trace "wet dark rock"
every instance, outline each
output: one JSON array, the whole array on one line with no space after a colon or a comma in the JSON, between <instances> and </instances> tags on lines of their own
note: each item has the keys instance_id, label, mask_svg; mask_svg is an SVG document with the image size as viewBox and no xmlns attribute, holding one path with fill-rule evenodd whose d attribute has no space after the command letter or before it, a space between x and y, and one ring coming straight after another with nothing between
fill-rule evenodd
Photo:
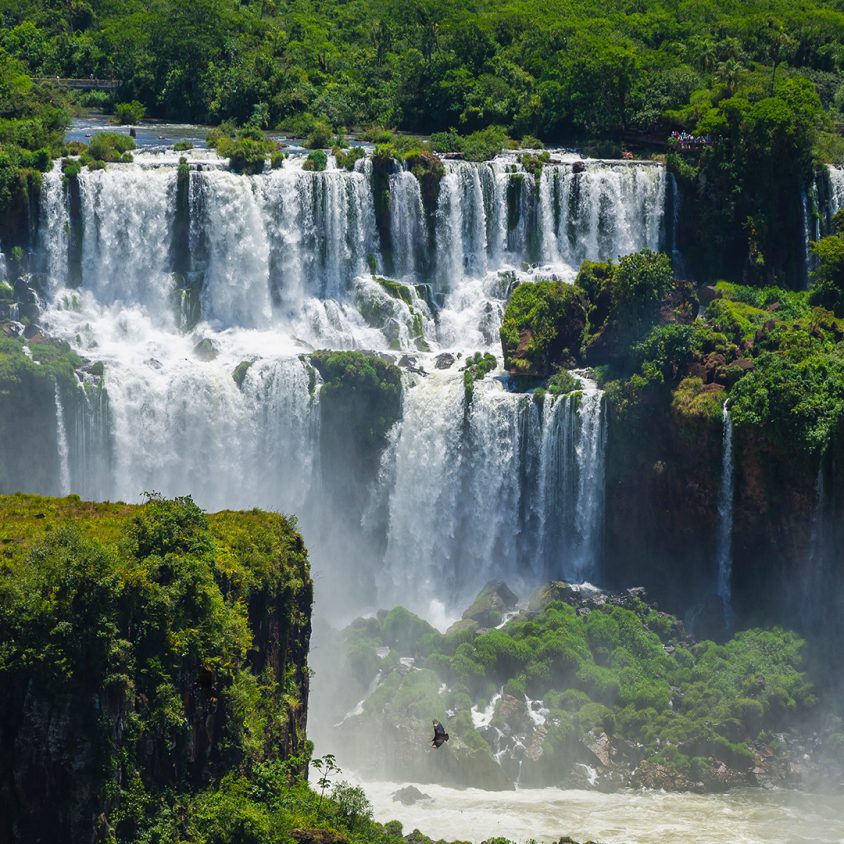
<instances>
[{"instance_id":1,"label":"wet dark rock","mask_svg":"<svg viewBox=\"0 0 844 844\"><path fill-rule=\"evenodd\" d=\"M572 173L577 174L585 172L587 168L585 162L581 160L582 161L575 161L572 165Z\"/></svg>"},{"instance_id":2,"label":"wet dark rock","mask_svg":"<svg viewBox=\"0 0 844 844\"><path fill-rule=\"evenodd\" d=\"M18 337L22 335L24 328L23 324L13 320L10 320L0 323L0 333L7 337Z\"/></svg>"},{"instance_id":3,"label":"wet dark rock","mask_svg":"<svg viewBox=\"0 0 844 844\"><path fill-rule=\"evenodd\" d=\"M422 800L432 800L431 796L424 793L413 785L409 785L400 789L393 793L392 798L394 802L398 802L404 805L413 805Z\"/></svg>"},{"instance_id":4,"label":"wet dark rock","mask_svg":"<svg viewBox=\"0 0 844 844\"><path fill-rule=\"evenodd\" d=\"M23 337L30 340L38 337L44 337L46 336L41 326L35 323L31 323L26 325L23 331Z\"/></svg>"},{"instance_id":5,"label":"wet dark rock","mask_svg":"<svg viewBox=\"0 0 844 844\"><path fill-rule=\"evenodd\" d=\"M442 370L449 369L455 362L455 355L445 352L436 356L435 361L435 368Z\"/></svg>"},{"instance_id":6,"label":"wet dark rock","mask_svg":"<svg viewBox=\"0 0 844 844\"><path fill-rule=\"evenodd\" d=\"M519 597L510 590L504 582L496 580L490 582L485 585L472 604L463 614L462 619L467 620L473 620L483 627L493 627L501 623L506 612L511 610L515 607Z\"/></svg>"},{"instance_id":7,"label":"wet dark rock","mask_svg":"<svg viewBox=\"0 0 844 844\"><path fill-rule=\"evenodd\" d=\"M218 351L215 344L211 339L206 337L199 341L194 347L193 351L195 356L201 361L206 362L214 360L218 355Z\"/></svg>"}]
</instances>

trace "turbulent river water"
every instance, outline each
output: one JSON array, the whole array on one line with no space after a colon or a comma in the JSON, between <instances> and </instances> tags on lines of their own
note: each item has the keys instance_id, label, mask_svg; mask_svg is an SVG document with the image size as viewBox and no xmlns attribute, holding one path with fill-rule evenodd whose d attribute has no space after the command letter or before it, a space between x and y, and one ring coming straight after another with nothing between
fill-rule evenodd
<instances>
[{"instance_id":1,"label":"turbulent river water","mask_svg":"<svg viewBox=\"0 0 844 844\"><path fill-rule=\"evenodd\" d=\"M614 258L642 248L672 248L666 212L666 173L658 164L591 160L556 152L537 180L510 154L485 164L447 161L435 208L426 212L416 177L398 168L389 177L389 216L378 226L371 160L359 160L354 171L305 172L294 155L278 170L251 177L233 175L209 150L187 152L188 178L179 175L179 154L155 149L139 152L133 163L80 174L78 194L71 194L57 169L45 176L39 213L33 216L33 266L45 280L44 325L90 360L104 364L104 376L89 375L72 395L55 391L55 474L30 491L136 501L144 490L193 495L206 509L263 507L297 514L314 564L318 615L344 621L357 613L401 602L427 615L449 616L493 576L524 589L551 577L599 581L603 514L605 418L602 394L584 372L582 401L547 401L541 408L526 395L511 391L501 368L476 385L471 411L464 420L461 360L479 350L501 355L497 328L512 284L541 277L571 280L581 260ZM604 794L543 790L498 794L423 787L437 802L406 809L390 801L391 786L366 784L379 818L396 817L433 835L477 840L497 833L521 839L567 834L606 841L832 841L844 837L841 815L829 800L779 790L704 797L647 793ZM320 348L377 350L403 366L403 405L375 480L352 502L337 494L342 482L320 454L320 391L301 356ZM398 299L371 275L372 269L409 285ZM437 371L434 356L446 351L458 358L451 369ZM844 202L844 181L835 178L833 204ZM244 363L248 367L239 385L232 375ZM193 127L180 127L179 137L199 135Z\"/></svg>"},{"instance_id":2,"label":"turbulent river water","mask_svg":"<svg viewBox=\"0 0 844 844\"><path fill-rule=\"evenodd\" d=\"M579 841L593 840L605 844L795 844L844 841L844 817L839 796L819 796L797 791L748 789L713 795L676 794L650 791L627 791L611 794L577 790L541 789L491 793L476 789L455 790L428 784L419 785L419 790L433 798L406 807L391 798L398 787L395 783L362 782L373 805L377 820L400 819L407 833L416 827L431 837L478 842L499 835L519 841L556 841L565 834Z\"/></svg>"}]
</instances>

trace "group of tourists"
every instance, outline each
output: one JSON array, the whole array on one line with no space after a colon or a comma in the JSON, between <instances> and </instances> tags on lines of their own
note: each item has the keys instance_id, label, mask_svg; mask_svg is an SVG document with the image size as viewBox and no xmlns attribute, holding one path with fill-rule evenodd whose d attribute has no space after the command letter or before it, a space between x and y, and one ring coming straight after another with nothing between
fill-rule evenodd
<instances>
[{"instance_id":1,"label":"group of tourists","mask_svg":"<svg viewBox=\"0 0 844 844\"><path fill-rule=\"evenodd\" d=\"M674 130L671 134L669 141L677 145L682 149L694 149L713 144L712 136L708 134L704 135L694 135L684 130L680 131Z\"/></svg>"}]
</instances>

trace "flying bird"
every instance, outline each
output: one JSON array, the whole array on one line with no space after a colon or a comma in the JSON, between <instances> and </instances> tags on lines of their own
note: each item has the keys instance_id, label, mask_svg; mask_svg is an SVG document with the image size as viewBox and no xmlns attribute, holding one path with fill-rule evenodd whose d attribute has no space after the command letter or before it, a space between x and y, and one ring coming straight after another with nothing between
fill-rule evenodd
<instances>
[{"instance_id":1,"label":"flying bird","mask_svg":"<svg viewBox=\"0 0 844 844\"><path fill-rule=\"evenodd\" d=\"M449 741L449 736L445 731L442 725L439 721L435 720L433 721L434 735L432 741L432 747L437 748L437 749L445 742Z\"/></svg>"}]
</instances>

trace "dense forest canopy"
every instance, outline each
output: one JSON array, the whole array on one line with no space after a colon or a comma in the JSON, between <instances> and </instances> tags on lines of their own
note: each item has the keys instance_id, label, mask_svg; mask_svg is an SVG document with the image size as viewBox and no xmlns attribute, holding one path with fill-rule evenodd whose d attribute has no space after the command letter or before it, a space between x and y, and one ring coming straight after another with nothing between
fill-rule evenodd
<instances>
[{"instance_id":1,"label":"dense forest canopy","mask_svg":"<svg viewBox=\"0 0 844 844\"><path fill-rule=\"evenodd\" d=\"M753 101L775 93L777 79L798 75L813 82L824 107L837 113L844 105L844 12L841 2L667 2L648 0L596 4L577 0L452 3L444 0L355 0L331 3L318 0L199 0L189 5L171 0L115 2L111 0L1 0L2 47L34 76L113 77L122 81L121 99L142 101L152 113L180 119L256 121L266 128L309 114L329 120L335 128L374 124L426 132L455 128L463 132L500 124L517 136L527 133L554 140L580 134L601 135L659 127L667 111L698 106L681 119L692 129L703 101L743 94Z\"/></svg>"}]
</instances>

